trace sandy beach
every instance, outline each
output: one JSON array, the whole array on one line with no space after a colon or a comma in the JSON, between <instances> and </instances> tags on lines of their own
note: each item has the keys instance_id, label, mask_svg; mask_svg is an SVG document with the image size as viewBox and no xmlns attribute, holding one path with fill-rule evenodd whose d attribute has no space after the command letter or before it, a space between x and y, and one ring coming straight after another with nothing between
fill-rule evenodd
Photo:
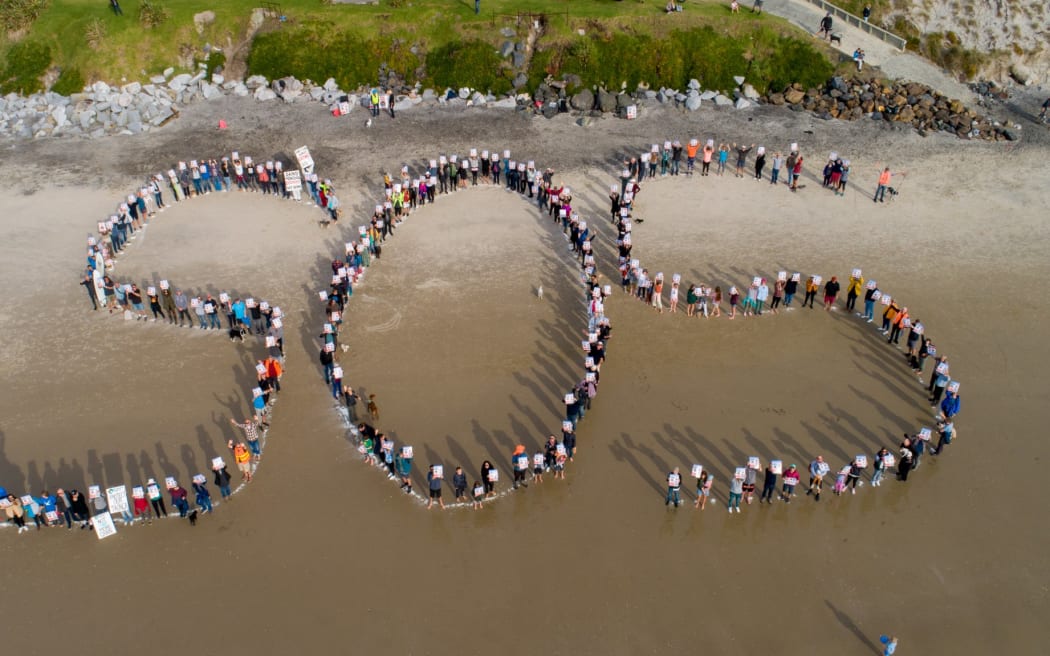
<instances>
[{"instance_id":1,"label":"sandy beach","mask_svg":"<svg viewBox=\"0 0 1050 656\"><path fill-rule=\"evenodd\" d=\"M48 654L75 642L89 654L149 649L152 653L320 651L344 644L355 653L646 653L661 650L806 652L815 646L858 655L876 653L880 633L899 635L902 654L1037 653L1045 635L1048 530L1037 509L1048 395L1044 384L1050 302L1029 287L1049 274L1046 134L1032 132L1021 145L974 143L763 108L754 112L649 112L633 122L605 119L583 129L564 116L549 121L493 111L401 115L366 130L356 116L340 121L311 105L266 107L230 99L189 108L173 126L142 137L6 144L0 170L11 183L0 192L7 257L1 258L0 484L12 491L120 483L203 470L250 408L250 381L262 343L93 313L80 286L84 237L133 184L180 159L238 150L263 159L309 145L321 176L333 179L347 213L343 222L321 229L318 209L249 194L214 194L180 204L155 218L118 264L116 275L269 298L286 312L287 371L257 481L192 528L176 519L124 529L102 542L79 530L0 531L10 590L0 603L11 651ZM564 481L546 480L481 509L425 510L359 459L322 378L316 351L330 264L382 194L382 174L407 164L415 171L437 153L500 148L554 169L597 234L596 248L606 276L616 258L606 196L624 158L671 138L764 143L772 151L798 141L809 163L800 193L745 178L665 178L641 184L633 253L651 270L724 287L785 270L843 278L856 266L920 317L963 386L958 439L939 460L928 456L906 485L891 481L847 495L725 512L727 476L751 454L805 465L820 453L836 468L855 455L898 444L901 433L931 424L932 411L902 356L865 323L843 311L800 310L731 321L659 314L615 290L606 308L614 327L598 397L579 430L579 455ZM472 483L484 458L503 470L506 488L513 444L535 450L563 419L561 396L582 373L579 339L585 320L579 274L558 228L518 195L482 186L441 198L400 225L348 305L340 361L352 387L378 396L381 429L415 446L418 489L426 464L463 465ZM715 504L695 512L688 476L684 507L666 509L663 500L666 471L697 462L715 471ZM850 158L854 169L845 198L820 189L818 168L831 150ZM908 172L893 203L871 203L878 170L884 164Z\"/></svg>"}]
</instances>

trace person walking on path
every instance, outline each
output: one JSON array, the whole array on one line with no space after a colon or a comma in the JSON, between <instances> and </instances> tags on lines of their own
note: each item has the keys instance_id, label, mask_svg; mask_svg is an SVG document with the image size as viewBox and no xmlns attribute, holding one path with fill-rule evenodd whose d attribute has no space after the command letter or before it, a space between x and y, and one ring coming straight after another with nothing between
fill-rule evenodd
<instances>
[{"instance_id":1,"label":"person walking on path","mask_svg":"<svg viewBox=\"0 0 1050 656\"><path fill-rule=\"evenodd\" d=\"M673 502L676 509L680 504L680 498L681 476L677 466L667 475L667 492L665 500L665 506L669 505Z\"/></svg>"},{"instance_id":2,"label":"person walking on path","mask_svg":"<svg viewBox=\"0 0 1050 656\"><path fill-rule=\"evenodd\" d=\"M821 19L819 27L816 35L823 39L831 39L833 24L833 19L830 11Z\"/></svg>"}]
</instances>

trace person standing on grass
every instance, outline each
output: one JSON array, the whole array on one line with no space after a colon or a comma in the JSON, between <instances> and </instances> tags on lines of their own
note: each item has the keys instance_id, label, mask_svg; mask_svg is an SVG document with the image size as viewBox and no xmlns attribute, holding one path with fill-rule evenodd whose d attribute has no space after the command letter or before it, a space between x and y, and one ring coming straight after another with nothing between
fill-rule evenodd
<instances>
[{"instance_id":1,"label":"person standing on grass","mask_svg":"<svg viewBox=\"0 0 1050 656\"><path fill-rule=\"evenodd\" d=\"M118 0L110 0L109 4L110 4L111 9L116 16L123 16L123 12Z\"/></svg>"},{"instance_id":2,"label":"person standing on grass","mask_svg":"<svg viewBox=\"0 0 1050 656\"><path fill-rule=\"evenodd\" d=\"M673 503L676 508L680 505L680 499L681 477L679 468L675 467L667 476L667 493L665 499L665 507Z\"/></svg>"}]
</instances>

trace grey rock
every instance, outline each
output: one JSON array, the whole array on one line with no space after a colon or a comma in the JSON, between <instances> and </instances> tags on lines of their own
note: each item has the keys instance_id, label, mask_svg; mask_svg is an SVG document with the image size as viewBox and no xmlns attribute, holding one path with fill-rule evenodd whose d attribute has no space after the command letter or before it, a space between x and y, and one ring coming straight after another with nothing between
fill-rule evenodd
<instances>
[{"instance_id":1,"label":"grey rock","mask_svg":"<svg viewBox=\"0 0 1050 656\"><path fill-rule=\"evenodd\" d=\"M743 97L736 99L735 108L738 109L747 109L753 107L753 102Z\"/></svg>"},{"instance_id":2,"label":"grey rock","mask_svg":"<svg viewBox=\"0 0 1050 656\"><path fill-rule=\"evenodd\" d=\"M1017 141L1019 138L1019 136L1015 130L1008 128L1003 128L1002 133L1003 137L1009 141Z\"/></svg>"},{"instance_id":3,"label":"grey rock","mask_svg":"<svg viewBox=\"0 0 1050 656\"><path fill-rule=\"evenodd\" d=\"M122 87L122 91L127 94L131 94L132 95L140 93L142 89L142 85L138 82L132 82L127 84Z\"/></svg>"},{"instance_id":4,"label":"grey rock","mask_svg":"<svg viewBox=\"0 0 1050 656\"><path fill-rule=\"evenodd\" d=\"M737 86L744 84L745 78L742 76L734 76L734 81Z\"/></svg>"},{"instance_id":5,"label":"grey rock","mask_svg":"<svg viewBox=\"0 0 1050 656\"><path fill-rule=\"evenodd\" d=\"M729 98L721 94L717 94L714 99L715 104L718 106L728 106L733 105L733 101Z\"/></svg>"},{"instance_id":6,"label":"grey rock","mask_svg":"<svg viewBox=\"0 0 1050 656\"><path fill-rule=\"evenodd\" d=\"M701 87L700 82L696 79L691 79L686 87L689 89L699 90Z\"/></svg>"},{"instance_id":7,"label":"grey rock","mask_svg":"<svg viewBox=\"0 0 1050 656\"><path fill-rule=\"evenodd\" d=\"M701 98L697 95L691 95L686 98L685 103L685 108L691 111L695 111L700 108L702 103Z\"/></svg>"},{"instance_id":8,"label":"grey rock","mask_svg":"<svg viewBox=\"0 0 1050 656\"><path fill-rule=\"evenodd\" d=\"M594 106L595 99L593 93L588 89L583 89L583 90L571 97L570 104L573 109L584 111L590 111Z\"/></svg>"},{"instance_id":9,"label":"grey rock","mask_svg":"<svg viewBox=\"0 0 1050 656\"><path fill-rule=\"evenodd\" d=\"M127 107L131 105L133 99L131 94L127 93L121 93L116 102L122 107Z\"/></svg>"},{"instance_id":10,"label":"grey rock","mask_svg":"<svg viewBox=\"0 0 1050 656\"><path fill-rule=\"evenodd\" d=\"M62 127L67 121L66 112L66 108L63 106L54 108L51 112L51 116L54 120L57 126Z\"/></svg>"},{"instance_id":11,"label":"grey rock","mask_svg":"<svg viewBox=\"0 0 1050 656\"><path fill-rule=\"evenodd\" d=\"M503 42L500 49L500 53L502 58L506 58L513 54L515 49L514 42L509 40Z\"/></svg>"},{"instance_id":12,"label":"grey rock","mask_svg":"<svg viewBox=\"0 0 1050 656\"><path fill-rule=\"evenodd\" d=\"M872 112L871 115L872 120L874 120L878 121L883 119L883 116L881 112Z\"/></svg>"},{"instance_id":13,"label":"grey rock","mask_svg":"<svg viewBox=\"0 0 1050 656\"><path fill-rule=\"evenodd\" d=\"M412 108L416 103L413 99L408 98L404 96L402 96L394 102L394 106L395 112L405 111Z\"/></svg>"},{"instance_id":14,"label":"grey rock","mask_svg":"<svg viewBox=\"0 0 1050 656\"><path fill-rule=\"evenodd\" d=\"M436 90L429 88L423 90L422 95L422 101L433 101L437 99Z\"/></svg>"},{"instance_id":15,"label":"grey rock","mask_svg":"<svg viewBox=\"0 0 1050 656\"><path fill-rule=\"evenodd\" d=\"M92 109L88 109L79 113L79 122L82 128L87 129L91 124L95 117L95 113Z\"/></svg>"},{"instance_id":16,"label":"grey rock","mask_svg":"<svg viewBox=\"0 0 1050 656\"><path fill-rule=\"evenodd\" d=\"M577 119L576 124L581 127L588 127L596 123L597 119L587 116Z\"/></svg>"},{"instance_id":17,"label":"grey rock","mask_svg":"<svg viewBox=\"0 0 1050 656\"><path fill-rule=\"evenodd\" d=\"M525 54L522 52L515 52L513 55L513 59L512 64L514 68L520 68L524 66L525 62Z\"/></svg>"},{"instance_id":18,"label":"grey rock","mask_svg":"<svg viewBox=\"0 0 1050 656\"><path fill-rule=\"evenodd\" d=\"M680 93L675 93L673 97L676 102L680 103L685 102L687 98L686 94Z\"/></svg>"},{"instance_id":19,"label":"grey rock","mask_svg":"<svg viewBox=\"0 0 1050 656\"><path fill-rule=\"evenodd\" d=\"M325 93L324 89L320 87L315 87L310 90L309 95L312 100L317 101L321 101ZM330 104L329 102L325 104Z\"/></svg>"},{"instance_id":20,"label":"grey rock","mask_svg":"<svg viewBox=\"0 0 1050 656\"><path fill-rule=\"evenodd\" d=\"M523 73L518 73L515 77L513 81L513 86L515 89L519 89L527 85L528 81L528 77Z\"/></svg>"},{"instance_id":21,"label":"grey rock","mask_svg":"<svg viewBox=\"0 0 1050 656\"><path fill-rule=\"evenodd\" d=\"M742 93L743 97L749 100L753 101L757 101L760 97L760 95L754 87L750 84L744 84L742 88Z\"/></svg>"},{"instance_id":22,"label":"grey rock","mask_svg":"<svg viewBox=\"0 0 1050 656\"><path fill-rule=\"evenodd\" d=\"M232 93L236 96L240 97L244 97L249 96L250 92L246 85L239 83L232 89Z\"/></svg>"},{"instance_id":23,"label":"grey rock","mask_svg":"<svg viewBox=\"0 0 1050 656\"><path fill-rule=\"evenodd\" d=\"M619 93L616 98L616 109L624 109L629 106L634 104L634 99L629 95L625 93Z\"/></svg>"},{"instance_id":24,"label":"grey rock","mask_svg":"<svg viewBox=\"0 0 1050 656\"><path fill-rule=\"evenodd\" d=\"M458 98L465 100L470 96L470 89L466 87L458 89Z\"/></svg>"},{"instance_id":25,"label":"grey rock","mask_svg":"<svg viewBox=\"0 0 1050 656\"><path fill-rule=\"evenodd\" d=\"M322 88L326 91L334 91L338 90L338 85L336 81L330 77L324 83Z\"/></svg>"},{"instance_id":26,"label":"grey rock","mask_svg":"<svg viewBox=\"0 0 1050 656\"><path fill-rule=\"evenodd\" d=\"M504 109L513 109L517 107L517 101L513 98L505 98L488 104L490 107Z\"/></svg>"},{"instance_id":27,"label":"grey rock","mask_svg":"<svg viewBox=\"0 0 1050 656\"><path fill-rule=\"evenodd\" d=\"M106 94L110 91L110 87L106 83L101 81L97 81L91 85L92 91L96 94Z\"/></svg>"},{"instance_id":28,"label":"grey rock","mask_svg":"<svg viewBox=\"0 0 1050 656\"><path fill-rule=\"evenodd\" d=\"M708 90L701 93L700 96L701 100L708 101L714 100L714 98L719 94L715 91Z\"/></svg>"},{"instance_id":29,"label":"grey rock","mask_svg":"<svg viewBox=\"0 0 1050 656\"><path fill-rule=\"evenodd\" d=\"M192 79L192 76L184 73L173 77L168 83L169 88L176 91L180 91L188 85Z\"/></svg>"},{"instance_id":30,"label":"grey rock","mask_svg":"<svg viewBox=\"0 0 1050 656\"><path fill-rule=\"evenodd\" d=\"M141 122L128 122L127 127L128 131L132 134L140 134L143 130L143 126Z\"/></svg>"},{"instance_id":31,"label":"grey rock","mask_svg":"<svg viewBox=\"0 0 1050 656\"><path fill-rule=\"evenodd\" d=\"M125 114L126 119L128 124L137 123L141 123L142 120L140 112L136 110L128 110Z\"/></svg>"},{"instance_id":32,"label":"grey rock","mask_svg":"<svg viewBox=\"0 0 1050 656\"><path fill-rule=\"evenodd\" d=\"M202 82L201 87L202 94L205 100L210 100L222 97L223 93L219 87L215 85Z\"/></svg>"},{"instance_id":33,"label":"grey rock","mask_svg":"<svg viewBox=\"0 0 1050 656\"><path fill-rule=\"evenodd\" d=\"M223 85L225 81L225 77L221 74L217 73L212 73L211 80L212 84L219 85Z\"/></svg>"},{"instance_id":34,"label":"grey rock","mask_svg":"<svg viewBox=\"0 0 1050 656\"><path fill-rule=\"evenodd\" d=\"M649 100L656 100L659 93L650 89L643 92L643 97Z\"/></svg>"},{"instance_id":35,"label":"grey rock","mask_svg":"<svg viewBox=\"0 0 1050 656\"><path fill-rule=\"evenodd\" d=\"M167 67L162 73L165 78L170 78L174 73L175 69L171 67Z\"/></svg>"},{"instance_id":36,"label":"grey rock","mask_svg":"<svg viewBox=\"0 0 1050 656\"><path fill-rule=\"evenodd\" d=\"M158 126L173 116L175 111L170 107L160 108L160 112L149 121L153 126Z\"/></svg>"},{"instance_id":37,"label":"grey rock","mask_svg":"<svg viewBox=\"0 0 1050 656\"><path fill-rule=\"evenodd\" d=\"M259 101L264 101L273 100L277 98L277 94L266 86L256 88L254 95L254 98Z\"/></svg>"},{"instance_id":38,"label":"grey rock","mask_svg":"<svg viewBox=\"0 0 1050 656\"><path fill-rule=\"evenodd\" d=\"M506 38L511 38L515 36L515 32L513 28L505 27L500 30L501 35Z\"/></svg>"},{"instance_id":39,"label":"grey rock","mask_svg":"<svg viewBox=\"0 0 1050 656\"><path fill-rule=\"evenodd\" d=\"M606 113L615 111L616 107L616 97L604 89L599 89L597 96L597 103L596 108L601 111Z\"/></svg>"},{"instance_id":40,"label":"grey rock","mask_svg":"<svg viewBox=\"0 0 1050 656\"><path fill-rule=\"evenodd\" d=\"M471 102L472 102L474 106L482 106L486 104L486 99L484 95L479 92L475 92L471 98Z\"/></svg>"},{"instance_id":41,"label":"grey rock","mask_svg":"<svg viewBox=\"0 0 1050 656\"><path fill-rule=\"evenodd\" d=\"M253 90L258 88L267 86L268 82L265 76L259 75L253 75L248 78L245 82L245 84L248 88Z\"/></svg>"}]
</instances>

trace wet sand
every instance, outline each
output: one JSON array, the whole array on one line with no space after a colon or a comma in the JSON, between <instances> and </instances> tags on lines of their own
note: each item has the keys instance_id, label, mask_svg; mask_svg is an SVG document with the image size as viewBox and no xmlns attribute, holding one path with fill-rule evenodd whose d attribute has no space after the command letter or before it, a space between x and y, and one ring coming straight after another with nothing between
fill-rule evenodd
<instances>
[{"instance_id":1,"label":"wet sand","mask_svg":"<svg viewBox=\"0 0 1050 656\"><path fill-rule=\"evenodd\" d=\"M900 357L853 317L808 310L734 322L660 315L617 293L606 307L615 327L598 399L579 431L580 456L562 481L533 485L482 510L424 511L357 458L320 377L315 346L327 263L354 227L318 229L311 211L270 199L205 198L164 214L118 270L242 288L273 298L288 310L288 371L257 483L192 529L174 520L125 530L101 543L80 531L0 535L11 590L0 607L21 629L7 633L11 649L52 652L74 636L88 653L146 647L159 654L185 652L186 641L170 639L173 622L187 622L191 642L233 652L324 649L343 642L371 652L641 653L663 648L803 652L814 642L847 654L875 654L878 633L892 631L915 653L1036 652L1046 609L1045 522L1038 522L1039 426L1045 424L1046 300L1016 292L1048 274L1044 145L1014 149L830 124L802 144L814 153L851 151L857 188L843 199L821 193L814 181L797 196L747 180L659 180L643 187L634 252L652 270L733 285L779 268L844 276L856 265L917 312L963 385L959 438L939 463L928 457L906 486L890 481L855 495L725 513L726 474L750 454L804 463L820 452L836 466L929 421L929 409ZM180 131L90 144L32 144L0 167L59 167L48 179L28 177L0 197L10 257L0 261L5 288L1 476L7 488L130 479L152 469L189 471L225 438L225 415L247 408L248 352L218 336L93 316L76 281L83 234L139 172L216 144L206 129L219 111L237 109L228 147L277 153L310 143L320 171L342 186L343 205L362 219L377 195L381 170L431 157L442 133L452 148L506 146L559 170L610 253L605 194L627 146L640 152L656 140L710 130L732 139L811 129L809 118L783 113L729 114L663 115L581 129L566 122L405 118L398 132L337 132L299 107L272 110L305 122L263 133L252 106L227 104L188 114ZM350 304L348 381L378 394L384 428L412 441L418 453L451 465L507 461L509 445L557 429L560 389L579 368L577 284L558 234L522 201L500 191L478 189L443 199L402 226ZM666 469L695 461L715 469L717 503L704 511L663 508ZM898 202L879 206L870 202L876 147L891 150L909 171ZM245 261L256 248L277 254L277 263L254 268ZM57 211L33 224L44 197Z\"/></svg>"}]
</instances>

